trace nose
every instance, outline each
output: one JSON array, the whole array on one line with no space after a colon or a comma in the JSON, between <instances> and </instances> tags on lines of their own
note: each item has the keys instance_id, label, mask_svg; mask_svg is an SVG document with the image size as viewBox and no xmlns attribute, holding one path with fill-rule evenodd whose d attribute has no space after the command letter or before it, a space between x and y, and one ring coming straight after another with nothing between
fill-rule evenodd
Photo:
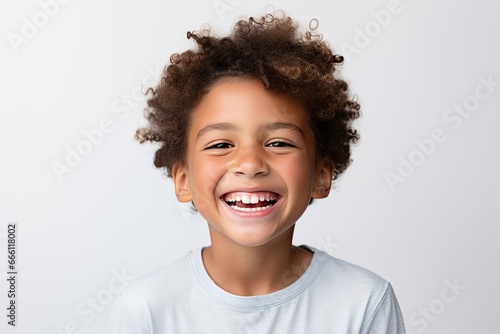
<instances>
[{"instance_id":1,"label":"nose","mask_svg":"<svg viewBox=\"0 0 500 334\"><path fill-rule=\"evenodd\" d=\"M262 148L254 146L248 146L250 147L240 148L235 152L232 152L235 154L232 166L232 173L237 176L241 176L254 177L266 175L269 173L269 166L266 160L265 153Z\"/></svg>"}]
</instances>

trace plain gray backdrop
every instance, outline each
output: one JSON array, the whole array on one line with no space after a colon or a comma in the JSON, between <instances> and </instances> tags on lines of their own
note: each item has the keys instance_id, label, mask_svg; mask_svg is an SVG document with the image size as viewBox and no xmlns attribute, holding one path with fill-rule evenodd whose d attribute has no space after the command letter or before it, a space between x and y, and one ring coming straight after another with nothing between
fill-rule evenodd
<instances>
[{"instance_id":1,"label":"plain gray backdrop","mask_svg":"<svg viewBox=\"0 0 500 334\"><path fill-rule=\"evenodd\" d=\"M260 1L238 0L165 2L155 1L79 1L33 0L17 2L1 1L0 18L0 108L0 277L7 276L6 230L8 222L17 222L18 287L16 328L7 325L7 280L0 279L1 333L104 333L109 313L119 288L136 275L172 261L187 251L210 243L204 220L176 202L171 180L152 165L155 145L134 143L133 132L143 123L142 112L146 101L140 89L155 84L170 55L194 46L185 33L209 23L215 32L225 35L240 16L261 15L274 8L284 10L306 27L313 18L319 21L318 32L346 59L341 71L362 106L363 117L356 123L362 138L353 151L353 163L337 182L329 198L313 203L296 225L295 244L307 244L374 271L392 283L403 312L408 333L498 334L499 258L498 169L500 85L499 6L498 1L393 1Z\"/></svg>"}]
</instances>

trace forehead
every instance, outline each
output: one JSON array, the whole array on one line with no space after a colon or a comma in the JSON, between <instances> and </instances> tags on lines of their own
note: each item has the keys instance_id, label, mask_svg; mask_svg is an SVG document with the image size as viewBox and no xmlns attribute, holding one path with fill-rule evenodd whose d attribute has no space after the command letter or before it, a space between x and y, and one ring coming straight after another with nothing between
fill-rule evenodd
<instances>
[{"instance_id":1,"label":"forehead","mask_svg":"<svg viewBox=\"0 0 500 334\"><path fill-rule=\"evenodd\" d=\"M308 125L308 117L302 105L297 100L290 96L267 90L264 86L261 81L251 78L227 77L219 80L211 86L207 94L202 98L192 114L192 125L204 121L224 119L244 120L245 118L264 117L268 120L278 119L282 120L286 120L290 122L305 123L304 126Z\"/></svg>"}]
</instances>

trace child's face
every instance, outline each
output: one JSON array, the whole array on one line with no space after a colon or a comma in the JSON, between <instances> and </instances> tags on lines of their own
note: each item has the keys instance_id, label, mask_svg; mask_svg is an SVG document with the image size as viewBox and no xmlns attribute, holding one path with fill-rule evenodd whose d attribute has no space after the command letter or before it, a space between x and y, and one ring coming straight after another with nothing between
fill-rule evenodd
<instances>
[{"instance_id":1,"label":"child's face","mask_svg":"<svg viewBox=\"0 0 500 334\"><path fill-rule=\"evenodd\" d=\"M245 246L259 246L269 242L286 231L293 232L291 228L307 207L311 197L320 198L327 196L331 185L332 171L321 163L315 164L316 159L313 133L309 125L306 113L301 105L291 98L267 92L258 80L227 78L217 82L203 98L193 113L188 136L188 144L184 166L175 166L172 172L177 195L180 201L193 201L197 209L208 222L212 239L229 240Z\"/></svg>"}]
</instances>

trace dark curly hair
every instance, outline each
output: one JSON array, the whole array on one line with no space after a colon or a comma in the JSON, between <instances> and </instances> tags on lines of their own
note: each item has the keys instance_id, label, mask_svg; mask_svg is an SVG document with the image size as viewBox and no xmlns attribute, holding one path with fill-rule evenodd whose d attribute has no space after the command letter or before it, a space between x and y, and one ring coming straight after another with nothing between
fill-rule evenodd
<instances>
[{"instance_id":1,"label":"dark curly hair","mask_svg":"<svg viewBox=\"0 0 500 334\"><path fill-rule=\"evenodd\" d=\"M170 57L170 65L166 66L160 82L156 88L149 88L145 94L152 93L145 111L145 118L149 121L147 126L136 131L135 138L141 143L146 141L161 142L161 147L155 152L154 165L159 168L165 167L170 178L174 164L184 162L187 145L187 135L190 123L191 114L202 98L216 81L224 77L256 78L261 81L267 90L292 96L302 104L308 114L310 125L314 133L317 157L334 163L333 179L337 178L350 165L351 145L359 140L359 134L352 126L352 121L360 116L360 105L349 96L347 83L333 74L343 62L343 57L334 53L320 35L312 34L310 30L303 33L299 32L298 25L289 17L284 15L270 14L256 19L252 17L237 22L229 36L220 38L213 36L208 29L195 32L187 32L187 38L196 41L196 48Z\"/></svg>"}]
</instances>

